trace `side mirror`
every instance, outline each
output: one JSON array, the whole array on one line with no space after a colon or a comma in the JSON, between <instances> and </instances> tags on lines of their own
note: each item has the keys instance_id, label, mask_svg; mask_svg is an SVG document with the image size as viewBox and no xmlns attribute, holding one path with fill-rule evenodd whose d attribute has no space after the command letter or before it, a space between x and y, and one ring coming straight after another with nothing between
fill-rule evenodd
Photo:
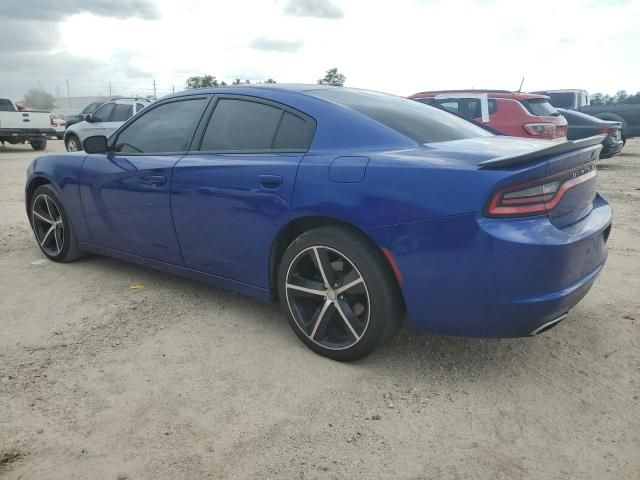
<instances>
[{"instance_id":1,"label":"side mirror","mask_svg":"<svg viewBox=\"0 0 640 480\"><path fill-rule=\"evenodd\" d=\"M106 136L99 135L87 137L83 142L83 149L86 153L90 154L99 153L106 153L108 150L107 140Z\"/></svg>"}]
</instances>

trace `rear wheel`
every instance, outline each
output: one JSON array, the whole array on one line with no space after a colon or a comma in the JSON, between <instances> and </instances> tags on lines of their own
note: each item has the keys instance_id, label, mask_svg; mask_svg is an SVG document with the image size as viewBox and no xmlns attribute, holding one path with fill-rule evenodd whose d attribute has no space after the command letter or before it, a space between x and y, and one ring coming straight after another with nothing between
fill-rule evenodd
<instances>
[{"instance_id":1,"label":"rear wheel","mask_svg":"<svg viewBox=\"0 0 640 480\"><path fill-rule=\"evenodd\" d=\"M353 361L365 357L384 340L397 331L402 315L402 304L397 286L388 266L379 251L364 238L350 229L339 226L328 226L312 230L301 235L286 250L280 266L278 288L281 303L287 314L290 325L299 338L310 348L321 355L340 361Z\"/></svg>"},{"instance_id":2,"label":"rear wheel","mask_svg":"<svg viewBox=\"0 0 640 480\"><path fill-rule=\"evenodd\" d=\"M68 152L80 151L82 150L82 146L80 141L78 137L73 134L71 134L66 137L65 142L65 146Z\"/></svg>"},{"instance_id":3,"label":"rear wheel","mask_svg":"<svg viewBox=\"0 0 640 480\"><path fill-rule=\"evenodd\" d=\"M31 147L32 145L33 150L38 151L42 151L46 149L47 143L47 139L45 138L34 138L30 140Z\"/></svg>"},{"instance_id":4,"label":"rear wheel","mask_svg":"<svg viewBox=\"0 0 640 480\"><path fill-rule=\"evenodd\" d=\"M77 244L77 240L65 211L55 191L48 185L44 185L36 189L33 195L30 208L31 222L36 239L41 250L49 259L59 262L65 262L72 261L82 256Z\"/></svg>"}]
</instances>

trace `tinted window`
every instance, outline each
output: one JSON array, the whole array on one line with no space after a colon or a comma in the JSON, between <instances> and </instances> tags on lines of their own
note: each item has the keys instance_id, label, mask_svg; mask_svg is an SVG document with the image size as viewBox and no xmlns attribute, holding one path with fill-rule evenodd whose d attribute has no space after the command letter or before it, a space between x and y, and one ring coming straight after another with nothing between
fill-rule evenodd
<instances>
[{"instance_id":1,"label":"tinted window","mask_svg":"<svg viewBox=\"0 0 640 480\"><path fill-rule=\"evenodd\" d=\"M569 92L563 92L559 93L546 93L550 98L550 102L554 107L563 108L572 108L574 103L574 94Z\"/></svg>"},{"instance_id":2,"label":"tinted window","mask_svg":"<svg viewBox=\"0 0 640 480\"><path fill-rule=\"evenodd\" d=\"M459 109L459 105L457 100L436 100L436 103L446 110L458 114L460 114Z\"/></svg>"},{"instance_id":3,"label":"tinted window","mask_svg":"<svg viewBox=\"0 0 640 480\"><path fill-rule=\"evenodd\" d=\"M377 92L361 91L342 88L332 88L306 92L312 95L330 100L355 110L420 143L428 143L494 135L483 128L440 109L415 101Z\"/></svg>"},{"instance_id":4,"label":"tinted window","mask_svg":"<svg viewBox=\"0 0 640 480\"><path fill-rule=\"evenodd\" d=\"M468 109L470 118L482 118L481 105L481 101L477 99L469 99L468 102ZM488 99L488 114L493 115L497 113L497 104L496 100Z\"/></svg>"},{"instance_id":5,"label":"tinted window","mask_svg":"<svg viewBox=\"0 0 640 480\"><path fill-rule=\"evenodd\" d=\"M192 137L206 105L207 99L202 98L190 100L178 101L161 105L146 112L123 130L118 136L115 147L116 151L132 153L168 153L186 151L191 141Z\"/></svg>"},{"instance_id":6,"label":"tinted window","mask_svg":"<svg viewBox=\"0 0 640 480\"><path fill-rule=\"evenodd\" d=\"M112 113L110 121L115 122L123 122L129 119L133 114L133 106L124 104L116 104L116 105Z\"/></svg>"},{"instance_id":7,"label":"tinted window","mask_svg":"<svg viewBox=\"0 0 640 480\"><path fill-rule=\"evenodd\" d=\"M15 109L11 101L7 99L0 99L0 111L15 111Z\"/></svg>"},{"instance_id":8,"label":"tinted window","mask_svg":"<svg viewBox=\"0 0 640 480\"><path fill-rule=\"evenodd\" d=\"M559 116L559 114L551 104L545 99L531 99L527 100L521 100L521 102L525 107L532 115L539 116Z\"/></svg>"},{"instance_id":9,"label":"tinted window","mask_svg":"<svg viewBox=\"0 0 640 480\"><path fill-rule=\"evenodd\" d=\"M109 103L103 105L95 111L95 112L92 116L92 122L108 122L115 105L114 103Z\"/></svg>"},{"instance_id":10,"label":"tinted window","mask_svg":"<svg viewBox=\"0 0 640 480\"><path fill-rule=\"evenodd\" d=\"M273 144L273 149L307 150L311 142L311 138L313 134L313 125L311 125L305 120L295 115L285 112L277 131Z\"/></svg>"},{"instance_id":11,"label":"tinted window","mask_svg":"<svg viewBox=\"0 0 640 480\"><path fill-rule=\"evenodd\" d=\"M217 104L206 130L200 149L204 151L227 151L260 150L271 149L274 138L282 113L282 109L250 101L230 99L222 99Z\"/></svg>"}]
</instances>

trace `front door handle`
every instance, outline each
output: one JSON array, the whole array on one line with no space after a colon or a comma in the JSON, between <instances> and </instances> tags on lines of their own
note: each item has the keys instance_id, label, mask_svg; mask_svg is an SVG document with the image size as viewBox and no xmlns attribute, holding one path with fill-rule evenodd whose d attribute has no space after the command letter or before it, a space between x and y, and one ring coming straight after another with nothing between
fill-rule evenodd
<instances>
[{"instance_id":1,"label":"front door handle","mask_svg":"<svg viewBox=\"0 0 640 480\"><path fill-rule=\"evenodd\" d=\"M283 182L282 176L276 175L260 175L259 178L260 183L264 188L269 189L277 189Z\"/></svg>"},{"instance_id":2,"label":"front door handle","mask_svg":"<svg viewBox=\"0 0 640 480\"><path fill-rule=\"evenodd\" d=\"M149 177L149 180L151 184L158 186L165 184L167 180L165 176L161 175L154 175Z\"/></svg>"}]
</instances>

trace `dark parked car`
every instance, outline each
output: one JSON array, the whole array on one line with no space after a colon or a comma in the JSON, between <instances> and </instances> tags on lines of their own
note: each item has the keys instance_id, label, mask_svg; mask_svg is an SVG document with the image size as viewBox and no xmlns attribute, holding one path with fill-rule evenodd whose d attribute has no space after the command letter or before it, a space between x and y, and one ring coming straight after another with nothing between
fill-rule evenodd
<instances>
[{"instance_id":1,"label":"dark parked car","mask_svg":"<svg viewBox=\"0 0 640 480\"><path fill-rule=\"evenodd\" d=\"M549 101L553 107L574 110L608 121L620 122L622 128L621 132L623 143L629 138L640 136L640 104L622 104L590 105L587 92L583 90L547 90L532 92L539 94L549 96Z\"/></svg>"},{"instance_id":2,"label":"dark parked car","mask_svg":"<svg viewBox=\"0 0 640 480\"><path fill-rule=\"evenodd\" d=\"M188 90L165 98L145 108L110 136L92 136L84 139L84 151L38 157L28 169L25 200L29 218L42 253L55 262L71 261L86 252L108 255L235 290L266 301L280 301L294 332L311 350L344 362L362 357L395 332L406 312L413 328L455 335L494 336L533 336L559 323L590 289L605 263L612 214L608 203L597 192L596 160L601 149L598 138L571 142L536 140L496 135L446 111L413 101L380 93L323 85L285 86L281 84Z\"/></svg>"},{"instance_id":3,"label":"dark parked car","mask_svg":"<svg viewBox=\"0 0 640 480\"><path fill-rule=\"evenodd\" d=\"M597 135L607 135L602 143L603 147L599 158L609 158L620 153L623 147L623 142L621 136L622 127L621 122L607 121L579 112L563 109L557 109L568 122L568 128L567 139L573 140L591 137Z\"/></svg>"}]
</instances>

